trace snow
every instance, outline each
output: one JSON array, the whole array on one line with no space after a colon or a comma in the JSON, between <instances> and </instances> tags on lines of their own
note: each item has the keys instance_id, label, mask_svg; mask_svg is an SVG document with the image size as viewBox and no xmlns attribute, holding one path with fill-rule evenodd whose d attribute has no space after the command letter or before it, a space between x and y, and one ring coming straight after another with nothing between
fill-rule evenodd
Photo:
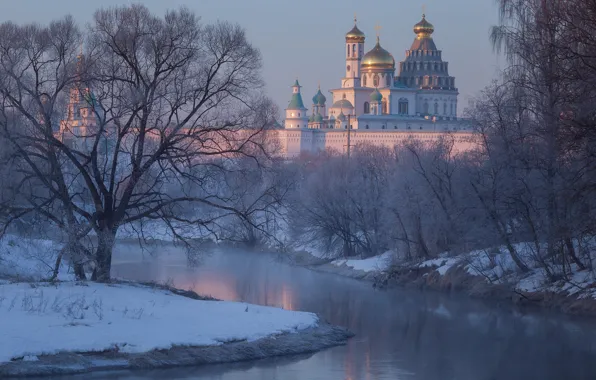
<instances>
[{"instance_id":1,"label":"snow","mask_svg":"<svg viewBox=\"0 0 596 380\"><path fill-rule=\"evenodd\" d=\"M109 284L64 282L57 285L21 283L0 285L0 363L23 357L27 360L35 360L37 356L65 351L84 352L117 349L121 352L144 352L156 349L165 349L180 345L217 345L226 342L242 340L252 341L274 334L296 331L317 325L318 319L315 314L235 302L201 301L179 296L165 290L129 284Z\"/></svg>"},{"instance_id":2,"label":"snow","mask_svg":"<svg viewBox=\"0 0 596 380\"><path fill-rule=\"evenodd\" d=\"M436 269L440 275L445 275L447 271L462 259L458 257L453 257L451 258L440 258L423 261L419 266L420 268L429 267L437 267Z\"/></svg>"},{"instance_id":3,"label":"snow","mask_svg":"<svg viewBox=\"0 0 596 380\"><path fill-rule=\"evenodd\" d=\"M347 260L343 259L335 260L331 262L333 265L340 266L347 266L356 270L367 272L378 271L382 271L388 268L394 255L394 251L388 251L380 255L375 256L365 259L353 259Z\"/></svg>"},{"instance_id":4,"label":"snow","mask_svg":"<svg viewBox=\"0 0 596 380\"><path fill-rule=\"evenodd\" d=\"M58 252L62 246L62 244L48 240L26 238L14 235L4 235L0 240L0 277L6 277L36 281L48 279L52 276L53 270ZM74 275L69 273L67 265L62 265L59 271L57 279L62 280L74 280Z\"/></svg>"}]
</instances>

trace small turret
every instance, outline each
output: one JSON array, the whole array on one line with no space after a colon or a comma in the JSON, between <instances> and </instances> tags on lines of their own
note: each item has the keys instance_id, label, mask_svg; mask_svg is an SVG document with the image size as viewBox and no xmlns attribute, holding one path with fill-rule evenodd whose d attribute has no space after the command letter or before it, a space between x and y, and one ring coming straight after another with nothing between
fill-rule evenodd
<instances>
[{"instance_id":1,"label":"small turret","mask_svg":"<svg viewBox=\"0 0 596 380\"><path fill-rule=\"evenodd\" d=\"M307 128L309 119L307 114L307 110L303 102L300 89L301 87L297 78L292 88L292 96L287 108L286 109L286 120L285 124L286 128Z\"/></svg>"},{"instance_id":2,"label":"small turret","mask_svg":"<svg viewBox=\"0 0 596 380\"><path fill-rule=\"evenodd\" d=\"M321 91L320 86L319 84L318 90L314 97L312 98L313 104L313 116L317 114L321 114L322 116L326 115L326 98Z\"/></svg>"},{"instance_id":3,"label":"small turret","mask_svg":"<svg viewBox=\"0 0 596 380\"><path fill-rule=\"evenodd\" d=\"M381 115L382 113L382 101L383 97L381 93L376 89L372 92L370 96L370 100L371 112L374 115Z\"/></svg>"}]
</instances>

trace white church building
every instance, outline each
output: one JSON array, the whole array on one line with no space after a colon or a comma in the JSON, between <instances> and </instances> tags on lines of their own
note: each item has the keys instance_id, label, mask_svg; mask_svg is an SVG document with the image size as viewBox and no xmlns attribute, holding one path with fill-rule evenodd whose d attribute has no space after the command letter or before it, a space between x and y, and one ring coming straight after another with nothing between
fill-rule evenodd
<instances>
[{"instance_id":1,"label":"white church building","mask_svg":"<svg viewBox=\"0 0 596 380\"><path fill-rule=\"evenodd\" d=\"M330 90L332 97L328 101L319 88L312 100L312 106L310 112L305 106L298 80L293 84L291 99L285 111L284 129L278 131L284 156L294 157L303 153L332 149L343 152L360 143L393 146L399 142L408 139L427 141L435 140L448 134L456 140L455 150L467 150L471 145L472 133L467 122L457 118L458 102L458 90L455 86L455 78L449 75L448 63L442 60L442 51L437 49L432 37L435 28L423 15L421 21L414 26L415 39L403 60L397 66L393 55L383 48L378 33L375 46L365 53L365 34L358 28L354 18L354 27L345 35L345 70L340 87Z\"/></svg>"}]
</instances>

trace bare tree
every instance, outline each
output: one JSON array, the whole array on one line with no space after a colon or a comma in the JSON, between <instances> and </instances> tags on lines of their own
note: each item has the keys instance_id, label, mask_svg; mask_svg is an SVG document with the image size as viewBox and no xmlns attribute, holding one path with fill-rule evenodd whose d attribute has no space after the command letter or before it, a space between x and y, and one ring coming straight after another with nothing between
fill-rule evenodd
<instances>
[{"instance_id":1,"label":"bare tree","mask_svg":"<svg viewBox=\"0 0 596 380\"><path fill-rule=\"evenodd\" d=\"M222 22L204 26L187 8L169 12L162 18L152 15L145 7L135 5L97 11L89 30L82 34L70 16L47 26L17 26L8 22L0 26L0 93L4 136L18 153L28 180L40 182L47 195L30 207L16 207L14 211L51 214L49 206L61 205L64 217L53 221L68 230L73 242L92 231L97 243L87 254L94 270L93 279L109 281L113 246L119 227L144 220L161 220L177 238L185 238L178 230L183 224L209 230L215 220L231 214L243 218L246 211L233 207L241 194L218 180L237 167L238 158L250 158L260 163L259 158L267 154L263 136L275 112L269 101L261 95L260 54L247 40L240 26ZM80 54L80 45L85 40L85 55ZM59 122L67 108L66 122Z\"/></svg>"}]
</instances>

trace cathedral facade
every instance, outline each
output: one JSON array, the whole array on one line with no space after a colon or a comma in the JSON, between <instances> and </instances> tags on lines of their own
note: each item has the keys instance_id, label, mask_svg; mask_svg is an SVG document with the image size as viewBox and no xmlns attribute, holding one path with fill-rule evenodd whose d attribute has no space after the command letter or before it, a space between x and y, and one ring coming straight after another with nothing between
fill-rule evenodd
<instances>
[{"instance_id":1,"label":"cathedral facade","mask_svg":"<svg viewBox=\"0 0 596 380\"><path fill-rule=\"evenodd\" d=\"M456 150L466 150L470 148L473 135L467 122L457 118L458 102L458 90L455 85L455 78L449 75L448 63L442 60L442 51L438 50L432 37L435 27L423 17L414 27L415 39L403 60L396 65L393 55L383 48L378 33L374 47L365 53L366 35L358 28L355 18L354 27L345 35L345 70L340 87L329 90L332 97L328 100L319 88L313 98L310 112L305 106L302 98L301 87L297 79L292 88L291 99L285 111L285 123L279 135L284 155L294 157L303 153L332 149L342 152L349 151L350 147L359 143L369 143L391 147L404 140L411 139L430 141L449 135L454 138Z\"/></svg>"}]
</instances>

